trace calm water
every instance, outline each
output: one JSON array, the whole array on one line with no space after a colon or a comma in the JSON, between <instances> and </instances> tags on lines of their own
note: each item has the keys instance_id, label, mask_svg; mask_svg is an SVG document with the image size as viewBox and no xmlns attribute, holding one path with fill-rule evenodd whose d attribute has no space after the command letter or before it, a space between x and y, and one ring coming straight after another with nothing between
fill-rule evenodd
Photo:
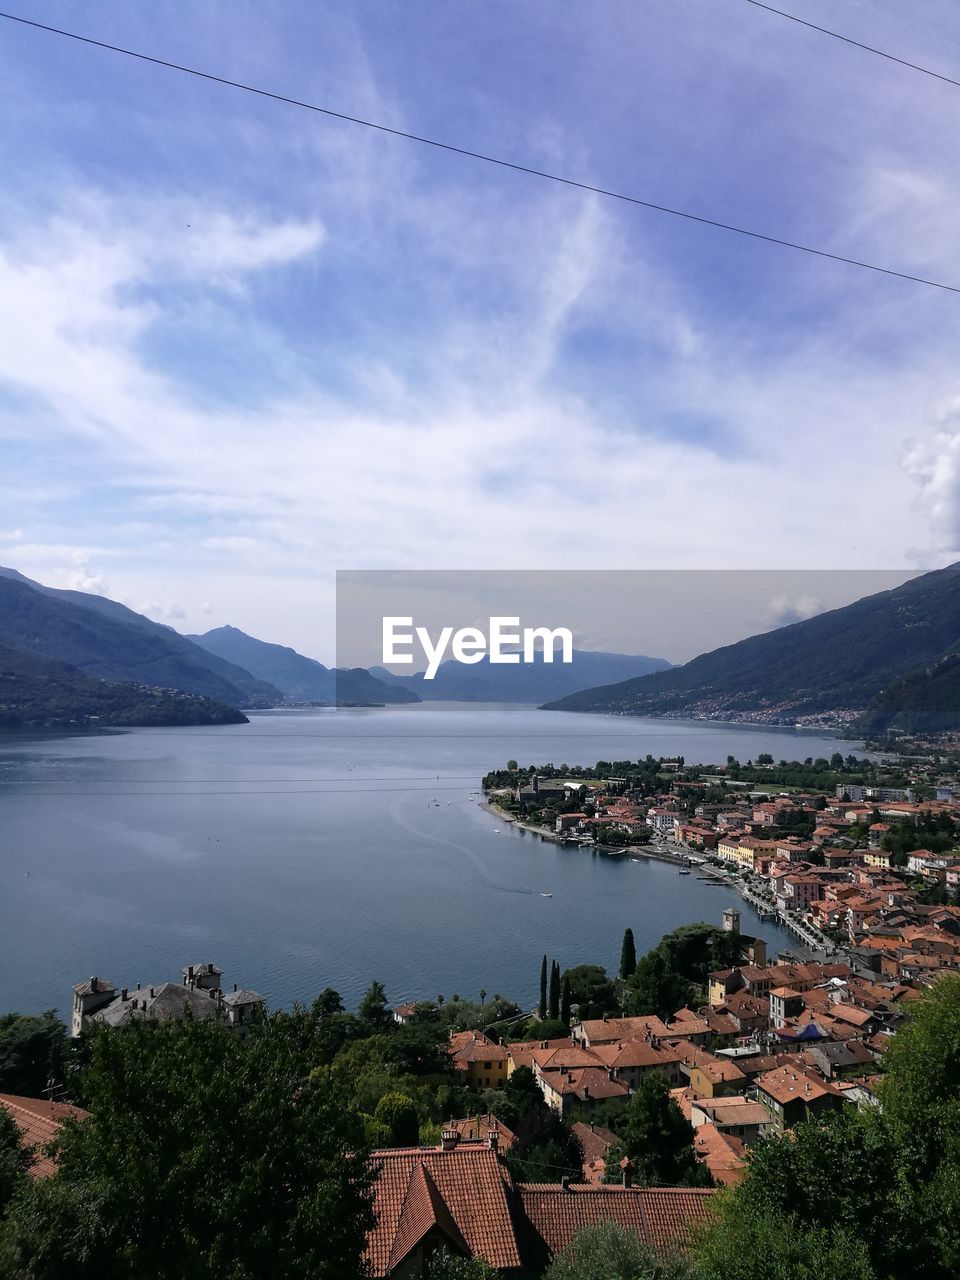
<instances>
[{"instance_id":1,"label":"calm water","mask_svg":"<svg viewBox=\"0 0 960 1280\"><path fill-rule=\"evenodd\" d=\"M308 999L330 984L352 1005L373 977L385 981L391 1000L496 991L527 1002L535 998L541 954L556 955L563 966L589 961L615 968L624 929L631 925L640 951L678 924L700 918L719 922L721 910L738 896L661 864L598 856L553 845L512 829L477 805L480 775L506 761L571 763L682 753L688 761L713 762L770 751L777 759L831 754L838 744L827 736L783 730L550 713L506 705L425 704L385 709L261 712L247 726L134 731L94 736L0 738L0 1010L68 1009L72 984L96 973L124 986L179 978L180 965L214 959L229 979L257 989L275 1006ZM741 905L745 922L782 947L790 941Z\"/></svg>"}]
</instances>

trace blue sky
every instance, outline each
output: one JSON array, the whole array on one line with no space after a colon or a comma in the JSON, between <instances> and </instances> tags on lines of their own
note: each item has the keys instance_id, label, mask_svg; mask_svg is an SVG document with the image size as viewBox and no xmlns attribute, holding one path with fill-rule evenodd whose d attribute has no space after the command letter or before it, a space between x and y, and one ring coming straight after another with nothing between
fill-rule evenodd
<instances>
[{"instance_id":1,"label":"blue sky","mask_svg":"<svg viewBox=\"0 0 960 1280\"><path fill-rule=\"evenodd\" d=\"M0 561L51 583L104 591L190 632L227 622L324 658L332 655L333 572L339 568L928 568L960 555L960 298L766 246L422 147L3 22L0 26L0 133L4 174L0 221ZM955 147L960 91L807 31L739 0L651 0L583 5L516 4L180 3L18 5L20 14L394 126L960 286ZM917 8L866 1L796 0L791 11L950 74L960 73L960 12L946 0Z\"/></svg>"}]
</instances>

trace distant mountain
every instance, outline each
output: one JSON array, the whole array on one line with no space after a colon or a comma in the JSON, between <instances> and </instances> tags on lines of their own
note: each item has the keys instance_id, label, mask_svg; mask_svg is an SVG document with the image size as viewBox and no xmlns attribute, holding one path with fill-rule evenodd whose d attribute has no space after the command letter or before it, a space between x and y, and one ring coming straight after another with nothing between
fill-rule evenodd
<instances>
[{"instance_id":1,"label":"distant mountain","mask_svg":"<svg viewBox=\"0 0 960 1280\"><path fill-rule=\"evenodd\" d=\"M13 570L0 568L0 642L12 648L67 664L102 679L176 689L234 706L257 707L273 706L283 700L279 690L236 665L217 658L168 627L156 623L114 601L86 593L53 589L31 581Z\"/></svg>"},{"instance_id":2,"label":"distant mountain","mask_svg":"<svg viewBox=\"0 0 960 1280\"><path fill-rule=\"evenodd\" d=\"M398 676L379 666L370 669L372 674L383 681L415 692L424 700L512 702L536 705L599 684L669 669L671 663L659 658L589 651L574 650L570 664L544 662L540 652L532 664L491 664L487 658L471 666L450 660L441 664L433 681L426 681L422 674Z\"/></svg>"},{"instance_id":3,"label":"distant mountain","mask_svg":"<svg viewBox=\"0 0 960 1280\"><path fill-rule=\"evenodd\" d=\"M278 688L288 700L346 704L386 704L416 702L420 700L415 692L385 683L362 669L334 670L288 647L259 640L232 626L225 626L188 638L209 653L236 664Z\"/></svg>"},{"instance_id":4,"label":"distant mountain","mask_svg":"<svg viewBox=\"0 0 960 1280\"><path fill-rule=\"evenodd\" d=\"M928 701L941 695L955 680L954 658L960 648L960 566L951 566L836 610L713 651L669 671L588 690L545 704L547 709L655 716L750 720L791 724L808 717L833 717L844 722L864 712L906 729L929 717ZM960 715L948 708L941 718L960 728Z\"/></svg>"},{"instance_id":5,"label":"distant mountain","mask_svg":"<svg viewBox=\"0 0 960 1280\"><path fill-rule=\"evenodd\" d=\"M888 686L873 698L858 722L858 727L865 733L881 733L896 730L924 733L935 733L956 730L960 725L960 654L954 653L927 668L912 673Z\"/></svg>"},{"instance_id":6,"label":"distant mountain","mask_svg":"<svg viewBox=\"0 0 960 1280\"><path fill-rule=\"evenodd\" d=\"M0 732L21 729L120 726L198 725L247 723L247 717L232 707L195 695L125 683L108 682L86 675L72 667L0 644Z\"/></svg>"}]
</instances>

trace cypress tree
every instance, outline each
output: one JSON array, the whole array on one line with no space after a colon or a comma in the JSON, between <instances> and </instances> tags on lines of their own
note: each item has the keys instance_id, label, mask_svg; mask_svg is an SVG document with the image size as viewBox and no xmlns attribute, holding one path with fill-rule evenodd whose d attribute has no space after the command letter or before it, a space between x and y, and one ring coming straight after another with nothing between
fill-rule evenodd
<instances>
[{"instance_id":1,"label":"cypress tree","mask_svg":"<svg viewBox=\"0 0 960 1280\"><path fill-rule=\"evenodd\" d=\"M548 1017L552 1020L558 1020L560 1009L560 973L558 961L554 960L551 966L549 986Z\"/></svg>"},{"instance_id":2,"label":"cypress tree","mask_svg":"<svg viewBox=\"0 0 960 1280\"><path fill-rule=\"evenodd\" d=\"M546 1018L547 1010L547 957L544 955L541 962L538 1014L541 1021Z\"/></svg>"},{"instance_id":3,"label":"cypress tree","mask_svg":"<svg viewBox=\"0 0 960 1280\"><path fill-rule=\"evenodd\" d=\"M569 978L564 974L562 981L560 1016L560 1020L565 1026L569 1027L571 1019L571 996Z\"/></svg>"},{"instance_id":4,"label":"cypress tree","mask_svg":"<svg viewBox=\"0 0 960 1280\"><path fill-rule=\"evenodd\" d=\"M627 981L635 971L637 962L636 951L632 929L627 927L624 934L620 962L620 978Z\"/></svg>"}]
</instances>

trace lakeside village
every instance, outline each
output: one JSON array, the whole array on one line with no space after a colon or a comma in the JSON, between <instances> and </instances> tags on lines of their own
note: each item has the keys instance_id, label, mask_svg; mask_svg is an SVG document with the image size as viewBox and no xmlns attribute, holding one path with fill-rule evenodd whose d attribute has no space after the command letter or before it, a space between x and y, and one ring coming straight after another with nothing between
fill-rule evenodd
<instances>
[{"instance_id":1,"label":"lakeside village","mask_svg":"<svg viewBox=\"0 0 960 1280\"><path fill-rule=\"evenodd\" d=\"M309 1009L270 1013L256 991L225 987L216 964L186 965L179 981L120 987L98 976L75 985L69 1037L55 1016L0 1018L0 1115L25 1152L14 1191L0 1179L0 1275L101 1275L117 1248L173 1250L172 1270L130 1269L129 1274L483 1277L689 1277L693 1280L828 1275L835 1280L957 1274L960 1170L956 1124L960 1095L960 789L953 755L868 763L839 753L830 760L687 766L682 759L520 769L514 762L483 780L501 814L549 836L616 850L651 851L738 882L751 901L791 922L816 954L768 956L765 940L743 933L738 909L723 909L720 924L682 925L640 958L627 929L616 975L589 963L568 968L542 957L538 1006L529 1012L500 995L389 1004L384 986L375 981L354 1013L328 988ZM176 1270L179 1205L191 1205L188 1242L217 1226L197 1228L195 1197L226 1194L223 1178L243 1167L270 1170L243 1210L275 1232L297 1193L337 1207L338 1232L319 1232L314 1270ZM30 1266L65 1238L79 1252L65 1270ZM164 1210L155 1223L123 1208L149 1191ZM92 1243L75 1219L91 1195L98 1206ZM324 1269L334 1247L350 1265ZM229 1245L245 1257L242 1230ZM6 1256L28 1262L4 1272Z\"/></svg>"}]
</instances>

